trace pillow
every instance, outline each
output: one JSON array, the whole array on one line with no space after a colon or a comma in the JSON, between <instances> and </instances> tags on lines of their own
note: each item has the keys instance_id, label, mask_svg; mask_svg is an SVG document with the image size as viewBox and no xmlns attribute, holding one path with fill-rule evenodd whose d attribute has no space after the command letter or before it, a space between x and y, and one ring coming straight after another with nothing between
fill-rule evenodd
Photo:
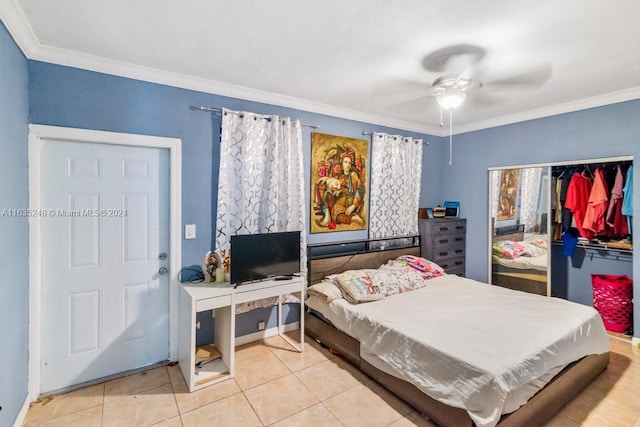
<instances>
[{"instance_id":1,"label":"pillow","mask_svg":"<svg viewBox=\"0 0 640 427\"><path fill-rule=\"evenodd\" d=\"M548 249L540 247L530 242L522 242L522 243L524 247L524 254L522 255L529 257L534 257L546 254Z\"/></svg>"},{"instance_id":2,"label":"pillow","mask_svg":"<svg viewBox=\"0 0 640 427\"><path fill-rule=\"evenodd\" d=\"M445 272L443 268L434 262L420 257L409 255L402 255L395 259L387 262L382 268L389 268L408 267L420 274L423 278L427 279L442 276Z\"/></svg>"},{"instance_id":3,"label":"pillow","mask_svg":"<svg viewBox=\"0 0 640 427\"><path fill-rule=\"evenodd\" d=\"M309 295L313 295L321 299L325 303L329 303L334 300L343 298L343 294L338 286L331 282L324 281L313 285L307 288L307 292Z\"/></svg>"},{"instance_id":4,"label":"pillow","mask_svg":"<svg viewBox=\"0 0 640 427\"><path fill-rule=\"evenodd\" d=\"M374 285L380 288L383 294L387 296L410 291L424 287L427 282L427 278L425 278L417 271L405 266L406 267L394 268L382 268L376 271L372 276Z\"/></svg>"},{"instance_id":5,"label":"pillow","mask_svg":"<svg viewBox=\"0 0 640 427\"><path fill-rule=\"evenodd\" d=\"M547 241L545 239L537 238L535 239L529 240L526 242L542 249L548 249Z\"/></svg>"},{"instance_id":6,"label":"pillow","mask_svg":"<svg viewBox=\"0 0 640 427\"><path fill-rule=\"evenodd\" d=\"M338 285L341 289L344 296L347 301L354 303L368 302L383 299L385 296L379 287L374 285L373 280L370 274L372 270L364 269L362 270L351 270L343 272L336 277Z\"/></svg>"},{"instance_id":7,"label":"pillow","mask_svg":"<svg viewBox=\"0 0 640 427\"><path fill-rule=\"evenodd\" d=\"M520 242L506 240L493 243L492 251L494 255L503 258L512 259L517 258L523 255L525 251L524 245Z\"/></svg>"}]
</instances>

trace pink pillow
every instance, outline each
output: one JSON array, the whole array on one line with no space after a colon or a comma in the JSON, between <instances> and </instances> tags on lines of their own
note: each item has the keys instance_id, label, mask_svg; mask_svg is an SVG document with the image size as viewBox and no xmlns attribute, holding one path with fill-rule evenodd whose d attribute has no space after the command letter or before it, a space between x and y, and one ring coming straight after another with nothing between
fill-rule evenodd
<instances>
[{"instance_id":1,"label":"pink pillow","mask_svg":"<svg viewBox=\"0 0 640 427\"><path fill-rule=\"evenodd\" d=\"M408 267L419 273L424 278L428 278L439 277L445 273L443 268L434 262L421 257L410 255L402 255L395 259L388 262L384 267Z\"/></svg>"}]
</instances>

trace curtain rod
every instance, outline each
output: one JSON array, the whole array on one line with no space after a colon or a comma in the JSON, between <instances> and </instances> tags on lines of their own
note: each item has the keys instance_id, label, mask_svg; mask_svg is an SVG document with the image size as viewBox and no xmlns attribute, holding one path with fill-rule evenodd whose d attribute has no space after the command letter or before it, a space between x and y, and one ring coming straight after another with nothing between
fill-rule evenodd
<instances>
[{"instance_id":1,"label":"curtain rod","mask_svg":"<svg viewBox=\"0 0 640 427\"><path fill-rule=\"evenodd\" d=\"M211 112L219 114L223 113L222 112L222 108L218 108L203 106L195 107L197 106L190 106L189 108L192 110L207 112ZM319 129L320 127L319 125L315 125L305 124L301 123L301 126L308 127L314 129ZM262 116L265 118L271 118L268 116Z\"/></svg>"},{"instance_id":2,"label":"curtain rod","mask_svg":"<svg viewBox=\"0 0 640 427\"><path fill-rule=\"evenodd\" d=\"M362 134L365 135L371 136L376 132L363 131ZM429 145L429 141L425 140L424 140L422 144L423 146L427 146ZM400 136L399 134L398 136Z\"/></svg>"}]
</instances>

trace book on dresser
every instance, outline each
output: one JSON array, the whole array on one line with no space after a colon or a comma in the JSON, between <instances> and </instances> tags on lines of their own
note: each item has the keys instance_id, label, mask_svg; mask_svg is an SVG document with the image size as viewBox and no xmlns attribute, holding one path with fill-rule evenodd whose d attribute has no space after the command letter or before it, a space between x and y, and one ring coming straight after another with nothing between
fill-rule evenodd
<instances>
[{"instance_id":1,"label":"book on dresser","mask_svg":"<svg viewBox=\"0 0 640 427\"><path fill-rule=\"evenodd\" d=\"M421 247L421 256L438 264L449 274L465 275L465 257L466 235L466 219L462 218L435 218L431 219L419 219L419 228Z\"/></svg>"}]
</instances>

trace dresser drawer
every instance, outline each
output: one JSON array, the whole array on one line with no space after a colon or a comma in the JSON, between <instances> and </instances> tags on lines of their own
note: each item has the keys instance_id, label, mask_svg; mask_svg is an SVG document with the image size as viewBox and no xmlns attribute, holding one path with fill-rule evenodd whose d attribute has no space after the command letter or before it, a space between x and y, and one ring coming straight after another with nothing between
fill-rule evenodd
<instances>
[{"instance_id":1,"label":"dresser drawer","mask_svg":"<svg viewBox=\"0 0 640 427\"><path fill-rule=\"evenodd\" d=\"M433 236L449 235L458 234L466 234L466 220L445 220L443 221L439 221L431 226L433 227L431 234Z\"/></svg>"},{"instance_id":2,"label":"dresser drawer","mask_svg":"<svg viewBox=\"0 0 640 427\"><path fill-rule=\"evenodd\" d=\"M460 247L464 248L465 244L465 234L457 234L455 235L446 235L434 236L432 243L435 250L437 250L440 248L453 246Z\"/></svg>"},{"instance_id":3,"label":"dresser drawer","mask_svg":"<svg viewBox=\"0 0 640 427\"><path fill-rule=\"evenodd\" d=\"M433 255L433 261L439 264L441 261L446 260L450 258L455 258L462 257L464 260L465 252L464 241L462 244L458 243L451 244L438 246L434 248Z\"/></svg>"},{"instance_id":4,"label":"dresser drawer","mask_svg":"<svg viewBox=\"0 0 640 427\"><path fill-rule=\"evenodd\" d=\"M207 311L205 310L210 310L231 305L232 299L231 295L220 296L211 298L201 299L196 301L196 312Z\"/></svg>"},{"instance_id":5,"label":"dresser drawer","mask_svg":"<svg viewBox=\"0 0 640 427\"><path fill-rule=\"evenodd\" d=\"M464 274L465 260L464 256L460 257L457 257L445 259L441 261L436 263L442 267L447 273L451 273L455 271L462 270L462 274ZM456 272L452 274L457 274Z\"/></svg>"}]
</instances>

